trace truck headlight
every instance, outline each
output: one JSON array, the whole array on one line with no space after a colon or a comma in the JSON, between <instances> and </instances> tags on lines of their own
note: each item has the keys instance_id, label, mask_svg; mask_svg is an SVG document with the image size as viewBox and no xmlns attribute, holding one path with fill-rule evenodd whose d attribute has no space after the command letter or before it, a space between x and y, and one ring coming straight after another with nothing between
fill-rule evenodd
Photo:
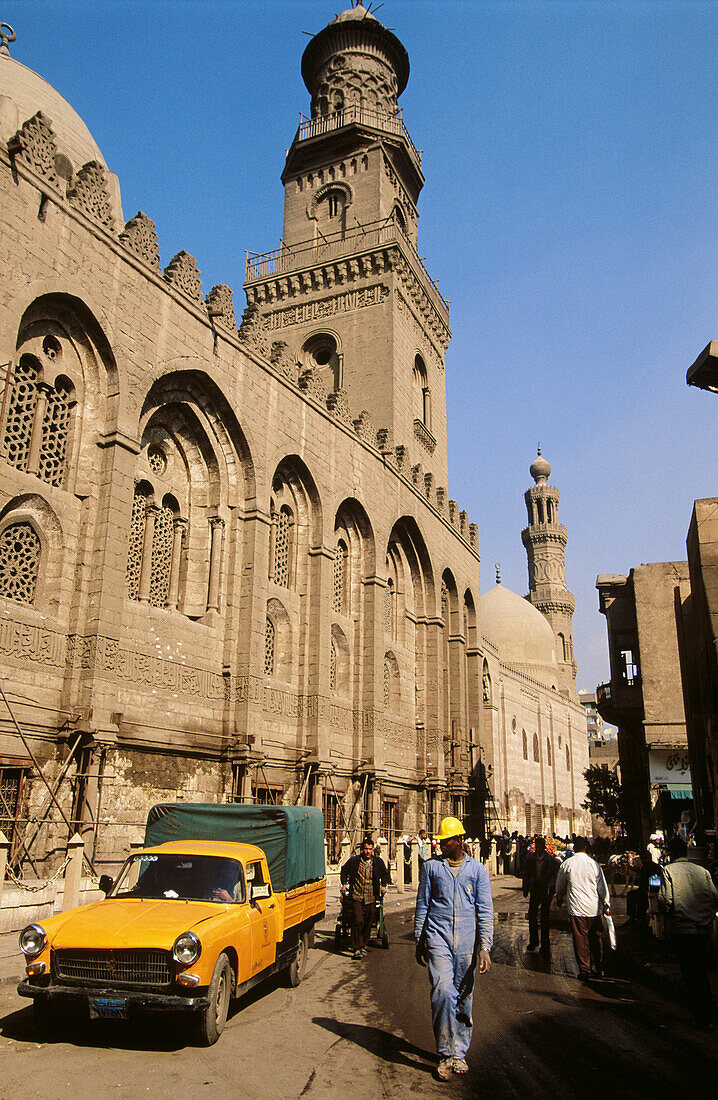
<instances>
[{"instance_id":1,"label":"truck headlight","mask_svg":"<svg viewBox=\"0 0 718 1100\"><path fill-rule=\"evenodd\" d=\"M184 966L192 965L199 957L201 953L201 943L197 936L191 932L186 932L179 936L174 943L172 951L173 957L177 962Z\"/></svg>"},{"instance_id":2,"label":"truck headlight","mask_svg":"<svg viewBox=\"0 0 718 1100\"><path fill-rule=\"evenodd\" d=\"M19 947L26 956L33 958L39 955L43 950L46 945L47 941L46 933L42 927L36 924L31 924L20 933L19 940Z\"/></svg>"}]
</instances>

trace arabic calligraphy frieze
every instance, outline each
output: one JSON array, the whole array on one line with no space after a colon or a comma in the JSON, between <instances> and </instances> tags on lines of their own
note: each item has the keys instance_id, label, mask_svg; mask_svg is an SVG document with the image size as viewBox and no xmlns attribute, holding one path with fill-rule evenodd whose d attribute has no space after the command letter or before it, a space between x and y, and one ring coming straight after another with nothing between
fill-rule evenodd
<instances>
[{"instance_id":1,"label":"arabic calligraphy frieze","mask_svg":"<svg viewBox=\"0 0 718 1100\"><path fill-rule=\"evenodd\" d=\"M8 619L1 619L0 624L0 654L7 657L44 664L60 668L65 665L66 637L35 625L16 622Z\"/></svg>"}]
</instances>

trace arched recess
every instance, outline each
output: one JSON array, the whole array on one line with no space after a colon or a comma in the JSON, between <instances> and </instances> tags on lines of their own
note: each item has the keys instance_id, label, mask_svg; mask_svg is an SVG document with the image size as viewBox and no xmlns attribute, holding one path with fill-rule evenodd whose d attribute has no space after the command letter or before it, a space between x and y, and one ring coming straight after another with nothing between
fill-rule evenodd
<instances>
[{"instance_id":1,"label":"arched recess","mask_svg":"<svg viewBox=\"0 0 718 1100\"><path fill-rule=\"evenodd\" d=\"M73 295L54 293L39 296L25 309L18 327L14 354L8 367L4 389L0 397L0 459L50 485L72 491L79 475L91 485L96 456L97 433L104 433L114 426L117 416L117 370L115 361L104 332L85 303Z\"/></svg>"},{"instance_id":2,"label":"arched recess","mask_svg":"<svg viewBox=\"0 0 718 1100\"><path fill-rule=\"evenodd\" d=\"M343 384L343 356L341 348L341 342L339 334L333 330L323 329L313 333L303 341L299 355L300 362L303 368L307 369L311 368L315 375L325 384L328 391L332 392L340 389Z\"/></svg>"},{"instance_id":3,"label":"arched recess","mask_svg":"<svg viewBox=\"0 0 718 1100\"><path fill-rule=\"evenodd\" d=\"M65 547L62 528L58 516L45 499L36 494L26 494L10 499L0 512L0 595L14 603L23 604L45 614L56 615L60 607L62 570Z\"/></svg>"},{"instance_id":4,"label":"arched recess","mask_svg":"<svg viewBox=\"0 0 718 1100\"><path fill-rule=\"evenodd\" d=\"M343 697L348 696L350 692L350 652L347 638L343 631L337 624L333 624L331 629L330 676L330 691L332 695Z\"/></svg>"},{"instance_id":5,"label":"arched recess","mask_svg":"<svg viewBox=\"0 0 718 1100\"><path fill-rule=\"evenodd\" d=\"M427 370L423 357L417 353L414 361L413 374L415 417L428 431L432 431L431 393L429 386Z\"/></svg>"},{"instance_id":6,"label":"arched recess","mask_svg":"<svg viewBox=\"0 0 718 1100\"><path fill-rule=\"evenodd\" d=\"M540 760L540 749L538 735L537 733L534 733L533 738L533 761L538 763Z\"/></svg>"},{"instance_id":7,"label":"arched recess","mask_svg":"<svg viewBox=\"0 0 718 1100\"><path fill-rule=\"evenodd\" d=\"M296 454L284 458L277 466L271 484L270 509L272 527L270 540L268 578L280 587L301 593L307 592L309 573L309 550L321 542L321 507L315 481L304 463Z\"/></svg>"},{"instance_id":8,"label":"arched recess","mask_svg":"<svg viewBox=\"0 0 718 1100\"><path fill-rule=\"evenodd\" d=\"M492 681L489 668L488 661L484 658L482 669L482 686L483 704L489 707L493 705L493 694Z\"/></svg>"},{"instance_id":9,"label":"arched recess","mask_svg":"<svg viewBox=\"0 0 718 1100\"><path fill-rule=\"evenodd\" d=\"M398 714L401 706L401 679L398 661L392 651L387 651L384 657L383 672L383 701L384 709L393 714Z\"/></svg>"},{"instance_id":10,"label":"arched recess","mask_svg":"<svg viewBox=\"0 0 718 1100\"><path fill-rule=\"evenodd\" d=\"M369 672L371 663L369 655L373 647L371 640L365 640L370 603L376 596L377 588L366 583L367 578L374 576L376 559L375 538L371 524L364 508L356 498L346 498L339 506L335 516L332 540L334 555L331 599L332 607L331 614L346 633L354 653L363 655L361 660L355 661L350 671L352 697L370 708L373 704L371 696L365 697L374 682Z\"/></svg>"},{"instance_id":11,"label":"arched recess","mask_svg":"<svg viewBox=\"0 0 718 1100\"><path fill-rule=\"evenodd\" d=\"M270 598L267 603L267 623L271 625L272 654L271 671L268 666L268 644L265 648L265 673L285 682L290 682L292 678L293 659L292 646L292 631L290 617L284 605L278 600L274 598Z\"/></svg>"},{"instance_id":12,"label":"arched recess","mask_svg":"<svg viewBox=\"0 0 718 1100\"><path fill-rule=\"evenodd\" d=\"M453 769L460 767L466 733L464 688L465 682L465 643L456 582L452 572L447 569L442 573L441 588L442 654L443 688L442 709L444 736L448 739L447 766Z\"/></svg>"},{"instance_id":13,"label":"arched recess","mask_svg":"<svg viewBox=\"0 0 718 1100\"><path fill-rule=\"evenodd\" d=\"M126 593L131 599L198 618L224 608L229 585L236 572L233 568L242 539L238 509L255 496L253 467L246 440L228 403L213 381L202 372L186 371L164 375L153 384L144 403L140 421L140 452L135 465L135 488L129 534Z\"/></svg>"},{"instance_id":14,"label":"arched recess","mask_svg":"<svg viewBox=\"0 0 718 1100\"><path fill-rule=\"evenodd\" d=\"M434 760L438 735L435 716L439 713L440 638L437 629L436 585L434 572L424 538L414 518L405 516L394 524L388 540L385 563L388 585L386 590L384 622L387 642L398 659L404 689L402 693L403 716L423 730L416 747L418 766L425 766L429 750Z\"/></svg>"}]
</instances>

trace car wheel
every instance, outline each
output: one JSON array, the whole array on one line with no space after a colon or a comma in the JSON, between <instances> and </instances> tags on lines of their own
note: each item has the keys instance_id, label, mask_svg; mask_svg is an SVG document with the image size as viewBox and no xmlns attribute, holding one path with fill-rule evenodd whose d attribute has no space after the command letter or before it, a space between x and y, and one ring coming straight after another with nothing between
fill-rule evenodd
<instances>
[{"instance_id":1,"label":"car wheel","mask_svg":"<svg viewBox=\"0 0 718 1100\"><path fill-rule=\"evenodd\" d=\"M291 987L297 987L303 979L306 971L308 952L308 938L306 933L300 934L296 953L289 967L289 979Z\"/></svg>"},{"instance_id":2,"label":"car wheel","mask_svg":"<svg viewBox=\"0 0 718 1100\"><path fill-rule=\"evenodd\" d=\"M202 1010L199 1022L199 1038L202 1045L209 1046L216 1043L223 1030L226 1023L231 994L232 980L232 970L227 955L222 952L216 963L208 991L209 1005Z\"/></svg>"}]
</instances>

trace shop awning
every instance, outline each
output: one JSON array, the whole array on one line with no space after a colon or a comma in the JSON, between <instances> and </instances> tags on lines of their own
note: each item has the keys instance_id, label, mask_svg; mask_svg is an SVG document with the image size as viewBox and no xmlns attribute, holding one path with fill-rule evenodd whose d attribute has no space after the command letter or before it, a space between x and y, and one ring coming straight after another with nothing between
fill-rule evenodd
<instances>
[{"instance_id":1,"label":"shop awning","mask_svg":"<svg viewBox=\"0 0 718 1100\"><path fill-rule=\"evenodd\" d=\"M666 787L672 799L692 799L693 797L692 787L690 785L680 784L667 784Z\"/></svg>"}]
</instances>

